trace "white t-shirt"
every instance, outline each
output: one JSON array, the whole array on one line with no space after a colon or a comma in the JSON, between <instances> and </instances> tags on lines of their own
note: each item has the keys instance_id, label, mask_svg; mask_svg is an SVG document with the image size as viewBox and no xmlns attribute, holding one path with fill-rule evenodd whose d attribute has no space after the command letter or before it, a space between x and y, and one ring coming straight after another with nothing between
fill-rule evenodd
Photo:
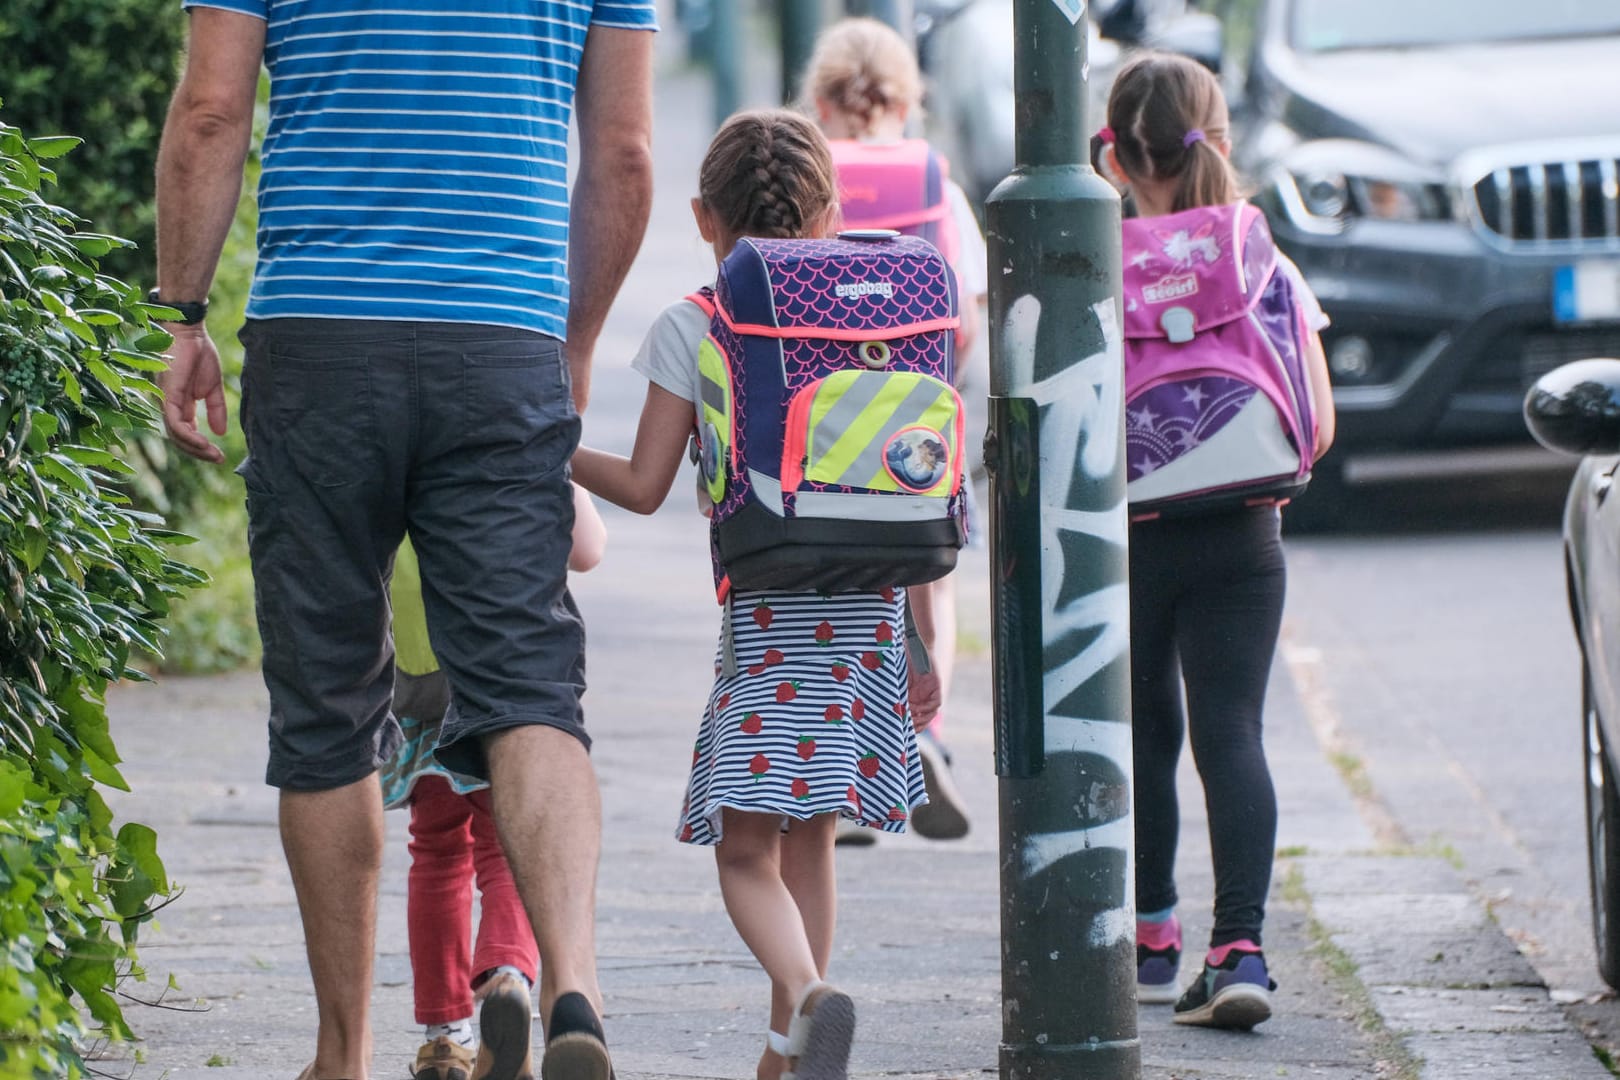
<instances>
[{"instance_id":1,"label":"white t-shirt","mask_svg":"<svg viewBox=\"0 0 1620 1080\"><path fill-rule=\"evenodd\" d=\"M688 402L696 402L699 396L698 377L698 354L700 343L709 330L710 316L688 299L682 298L663 309L651 325L632 363L632 368L660 387Z\"/></svg>"},{"instance_id":2,"label":"white t-shirt","mask_svg":"<svg viewBox=\"0 0 1620 1080\"><path fill-rule=\"evenodd\" d=\"M946 179L946 191L949 210L959 236L959 253L955 267L964 299L986 295L988 287L987 255L985 242L971 205L964 191L955 181Z\"/></svg>"}]
</instances>

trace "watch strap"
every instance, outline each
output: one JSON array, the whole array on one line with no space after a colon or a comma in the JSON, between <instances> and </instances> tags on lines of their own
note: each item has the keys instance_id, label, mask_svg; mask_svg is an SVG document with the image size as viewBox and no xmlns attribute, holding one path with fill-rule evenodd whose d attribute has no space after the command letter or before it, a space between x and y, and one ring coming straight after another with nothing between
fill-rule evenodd
<instances>
[{"instance_id":1,"label":"watch strap","mask_svg":"<svg viewBox=\"0 0 1620 1080\"><path fill-rule=\"evenodd\" d=\"M181 317L177 320L161 320L172 322L176 321L183 325L194 325L200 323L205 319L208 308L208 301L177 301L161 297L158 288L152 288L147 295L147 302L170 308L179 312Z\"/></svg>"}]
</instances>

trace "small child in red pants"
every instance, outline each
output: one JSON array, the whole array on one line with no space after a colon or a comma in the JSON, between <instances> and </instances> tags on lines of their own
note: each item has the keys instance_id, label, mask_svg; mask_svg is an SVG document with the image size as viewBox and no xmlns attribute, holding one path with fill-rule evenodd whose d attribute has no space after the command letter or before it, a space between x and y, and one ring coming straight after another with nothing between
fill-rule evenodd
<instances>
[{"instance_id":1,"label":"small child in red pants","mask_svg":"<svg viewBox=\"0 0 1620 1080\"><path fill-rule=\"evenodd\" d=\"M386 807L410 807L411 865L408 876L407 917L416 1021L424 1025L424 1039L411 1072L419 1080L465 1080L488 1071L478 1065L484 1050L473 1033L475 1002L500 1002L501 1016L480 1015L480 1029L487 1043L497 1034L527 1046L530 1015L507 1007L515 995L491 993L516 983L526 997L538 978L538 952L532 929L497 835L487 783L446 769L432 755L450 698L449 684L429 646L416 559L407 541L397 556L392 588L396 666L394 709L406 738L399 752L380 775ZM588 495L576 486L571 571L587 571L599 562L605 545L606 527ZM470 927L474 884L480 893L480 917L475 941ZM492 1033L496 1024L520 1028L514 1033Z\"/></svg>"}]
</instances>

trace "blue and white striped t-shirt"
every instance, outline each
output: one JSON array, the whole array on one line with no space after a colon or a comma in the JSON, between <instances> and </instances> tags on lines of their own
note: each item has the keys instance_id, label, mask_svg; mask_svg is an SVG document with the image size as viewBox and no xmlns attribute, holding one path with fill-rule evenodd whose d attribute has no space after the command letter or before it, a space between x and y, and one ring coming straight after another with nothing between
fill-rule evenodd
<instances>
[{"instance_id":1,"label":"blue and white striped t-shirt","mask_svg":"<svg viewBox=\"0 0 1620 1080\"><path fill-rule=\"evenodd\" d=\"M567 144L578 66L589 26L656 30L655 0L402 0L373 5L361 0L183 0L185 7L223 8L266 20L265 62L272 82L259 188L258 261L247 309L249 318L303 317L471 322L525 328L562 339L567 317Z\"/></svg>"}]
</instances>

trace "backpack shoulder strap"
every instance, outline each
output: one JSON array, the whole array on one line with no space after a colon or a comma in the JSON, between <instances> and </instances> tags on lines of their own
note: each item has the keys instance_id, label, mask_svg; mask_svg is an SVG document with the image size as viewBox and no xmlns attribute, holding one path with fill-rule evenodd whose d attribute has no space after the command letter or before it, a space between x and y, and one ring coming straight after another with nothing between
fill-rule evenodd
<instances>
[{"instance_id":1,"label":"backpack shoulder strap","mask_svg":"<svg viewBox=\"0 0 1620 1080\"><path fill-rule=\"evenodd\" d=\"M716 310L716 304L713 287L706 286L698 291L687 295L685 299L697 306L712 318Z\"/></svg>"}]
</instances>

